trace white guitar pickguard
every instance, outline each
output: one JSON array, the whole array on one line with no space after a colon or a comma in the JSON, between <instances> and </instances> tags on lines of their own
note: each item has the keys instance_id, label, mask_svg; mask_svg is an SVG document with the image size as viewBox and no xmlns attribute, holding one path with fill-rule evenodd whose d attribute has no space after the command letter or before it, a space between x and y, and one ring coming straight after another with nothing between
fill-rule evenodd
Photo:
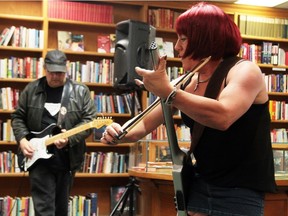
<instances>
[{"instance_id":1,"label":"white guitar pickguard","mask_svg":"<svg viewBox=\"0 0 288 216\"><path fill-rule=\"evenodd\" d=\"M47 149L45 144L45 140L49 138L49 135L44 136L46 137L38 138L33 138L30 140L29 141L32 145L35 150L33 155L32 158L26 158L25 167L26 172L30 167L31 166L39 159L48 159L53 155L47 153Z\"/></svg>"}]
</instances>

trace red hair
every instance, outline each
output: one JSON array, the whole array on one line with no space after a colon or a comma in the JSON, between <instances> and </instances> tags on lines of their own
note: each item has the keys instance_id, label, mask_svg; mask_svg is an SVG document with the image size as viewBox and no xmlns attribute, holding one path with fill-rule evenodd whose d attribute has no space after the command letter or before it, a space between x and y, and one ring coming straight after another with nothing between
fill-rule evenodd
<instances>
[{"instance_id":1,"label":"red hair","mask_svg":"<svg viewBox=\"0 0 288 216\"><path fill-rule=\"evenodd\" d=\"M188 44L187 48L183 57L191 55L193 59L201 59L207 57L211 55L213 60L219 60L219 59L237 55L239 53L242 41L241 35L238 27L229 16L222 10L218 7L214 5L200 2L189 9L178 17L176 21L176 31L178 35L185 35L188 40Z\"/></svg>"}]
</instances>

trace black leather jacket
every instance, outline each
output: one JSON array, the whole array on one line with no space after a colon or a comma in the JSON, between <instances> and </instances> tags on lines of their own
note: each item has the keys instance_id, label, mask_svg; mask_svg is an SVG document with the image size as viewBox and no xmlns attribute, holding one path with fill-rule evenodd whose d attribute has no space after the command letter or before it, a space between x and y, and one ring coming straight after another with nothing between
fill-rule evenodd
<instances>
[{"instance_id":1,"label":"black leather jacket","mask_svg":"<svg viewBox=\"0 0 288 216\"><path fill-rule=\"evenodd\" d=\"M41 131L41 120L44 109L44 104L46 100L46 94L45 90L46 80L46 76L40 79L29 83L21 93L18 103L17 109L11 114L13 131L17 142L28 135L29 135L30 131ZM96 116L96 108L93 101L91 98L89 88L81 83L74 82L70 80L67 85L72 85L72 91L67 108L67 113L65 119L65 129L69 130L81 124L92 121ZM91 133L93 129L91 129L79 133L69 137L68 145L70 162L70 170L74 172L80 169L84 160L84 156L86 151L86 145L85 140Z\"/></svg>"}]
</instances>

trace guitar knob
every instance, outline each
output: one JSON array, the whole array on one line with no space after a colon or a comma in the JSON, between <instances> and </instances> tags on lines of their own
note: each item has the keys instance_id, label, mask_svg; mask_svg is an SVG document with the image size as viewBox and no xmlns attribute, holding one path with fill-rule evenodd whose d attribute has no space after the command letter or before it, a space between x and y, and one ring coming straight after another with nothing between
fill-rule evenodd
<instances>
[{"instance_id":1,"label":"guitar knob","mask_svg":"<svg viewBox=\"0 0 288 216\"><path fill-rule=\"evenodd\" d=\"M176 196L174 196L174 201L175 209L177 212L177 201Z\"/></svg>"}]
</instances>

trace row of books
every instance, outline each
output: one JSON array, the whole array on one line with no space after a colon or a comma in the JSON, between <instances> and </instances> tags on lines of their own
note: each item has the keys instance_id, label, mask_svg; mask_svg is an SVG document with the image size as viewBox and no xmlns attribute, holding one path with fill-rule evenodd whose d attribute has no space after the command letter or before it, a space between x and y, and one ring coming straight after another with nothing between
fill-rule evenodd
<instances>
[{"instance_id":1,"label":"row of books","mask_svg":"<svg viewBox=\"0 0 288 216\"><path fill-rule=\"evenodd\" d=\"M274 111L270 112L272 120L288 120L287 111L288 105L281 101L272 101L270 105L270 109L276 109L276 111ZM287 134L288 132L286 128L276 128L271 130L271 141L274 143L287 143L288 141ZM186 125L182 125L178 126L179 125L175 124L175 129L178 141L190 141L191 139L190 134L190 130ZM151 133L145 137L147 138L145 139L152 140L167 140L167 134L166 130L165 125L161 125ZM281 105L285 107L286 111L286 117L282 110L278 111L278 109L281 109ZM273 105L276 108L272 108ZM273 114L274 117L272 117ZM282 112L282 117L281 115Z\"/></svg>"},{"instance_id":2,"label":"row of books","mask_svg":"<svg viewBox=\"0 0 288 216\"><path fill-rule=\"evenodd\" d=\"M241 14L240 16L239 14L238 25L241 33L244 34L248 35L264 37L283 38L288 38L288 19L282 18L266 17L247 15Z\"/></svg>"},{"instance_id":3,"label":"row of books","mask_svg":"<svg viewBox=\"0 0 288 216\"><path fill-rule=\"evenodd\" d=\"M16 107L19 99L20 91L19 89L15 89L10 87L2 87L4 88L0 88L0 109L7 110L14 110Z\"/></svg>"},{"instance_id":4,"label":"row of books","mask_svg":"<svg viewBox=\"0 0 288 216\"><path fill-rule=\"evenodd\" d=\"M266 85L267 92L276 92L287 93L288 91L288 74L281 74L283 73L276 74L272 74L266 75L263 73L264 78Z\"/></svg>"},{"instance_id":5,"label":"row of books","mask_svg":"<svg viewBox=\"0 0 288 216\"><path fill-rule=\"evenodd\" d=\"M271 119L272 120L288 120L288 103L287 105L286 101L283 101L269 100L269 108Z\"/></svg>"},{"instance_id":6,"label":"row of books","mask_svg":"<svg viewBox=\"0 0 288 216\"><path fill-rule=\"evenodd\" d=\"M25 197L16 197L6 196L4 197L0 197L0 215L5 216L34 216L35 214L34 210L34 206L33 202L32 197L29 196Z\"/></svg>"},{"instance_id":7,"label":"row of books","mask_svg":"<svg viewBox=\"0 0 288 216\"><path fill-rule=\"evenodd\" d=\"M74 1L56 0L49 0L48 3L48 17L50 18L54 18L71 20L88 22L103 23L112 23L114 22L113 17L113 6L106 4L97 4L93 2L78 2Z\"/></svg>"},{"instance_id":8,"label":"row of books","mask_svg":"<svg viewBox=\"0 0 288 216\"><path fill-rule=\"evenodd\" d=\"M244 58L256 63L266 64L281 65L288 65L288 52L283 49L279 47L279 43L265 42L265 41L261 43L263 44L253 44L243 43L241 47L241 50L239 54L240 57Z\"/></svg>"},{"instance_id":9,"label":"row of books","mask_svg":"<svg viewBox=\"0 0 288 216\"><path fill-rule=\"evenodd\" d=\"M177 18L181 13L173 10L161 8L157 9L149 9L148 12L148 23L153 26L157 28L163 28L170 29L174 29L175 25L175 22Z\"/></svg>"},{"instance_id":10,"label":"row of books","mask_svg":"<svg viewBox=\"0 0 288 216\"><path fill-rule=\"evenodd\" d=\"M1 121L0 119L0 140L7 141L15 141L15 138L11 124L11 119L7 119L6 121Z\"/></svg>"},{"instance_id":11,"label":"row of books","mask_svg":"<svg viewBox=\"0 0 288 216\"><path fill-rule=\"evenodd\" d=\"M93 99L98 113L120 113L122 114L127 113L132 114L132 113L136 114L142 111L141 106L137 92L133 93L124 93L120 95L112 94L106 94L100 93L96 95L94 91L90 91L91 97ZM0 88L0 109L7 110L11 110L11 111L15 109L18 103L19 97L21 93L19 89L8 87ZM133 108L133 102L135 99L134 106Z\"/></svg>"},{"instance_id":12,"label":"row of books","mask_svg":"<svg viewBox=\"0 0 288 216\"><path fill-rule=\"evenodd\" d=\"M73 80L81 82L102 83L112 83L112 81L114 70L114 65L111 59L103 59L98 62L91 61L87 61L84 63L79 62L81 61L73 62L69 61L67 62L68 68L68 77ZM42 77L44 73L43 64L43 58L29 57L20 58L11 56L12 57L0 59L0 78L22 78L37 79Z\"/></svg>"},{"instance_id":13,"label":"row of books","mask_svg":"<svg viewBox=\"0 0 288 216\"><path fill-rule=\"evenodd\" d=\"M98 151L100 152L90 152L85 154L85 157L83 166L80 172L87 173L103 173L107 174L112 173L123 173L127 172L129 160L129 155L127 154L121 154L117 152L102 152Z\"/></svg>"},{"instance_id":14,"label":"row of books","mask_svg":"<svg viewBox=\"0 0 288 216\"><path fill-rule=\"evenodd\" d=\"M38 58L34 57L25 57L23 58L10 56L12 57L1 59L0 60L0 78L26 78L37 79L42 77L44 72L43 69L43 59L42 57Z\"/></svg>"},{"instance_id":15,"label":"row of books","mask_svg":"<svg viewBox=\"0 0 288 216\"><path fill-rule=\"evenodd\" d=\"M274 143L286 143L288 142L288 138L287 133L288 133L287 128L276 128L272 130L271 131L271 142Z\"/></svg>"},{"instance_id":16,"label":"row of books","mask_svg":"<svg viewBox=\"0 0 288 216\"><path fill-rule=\"evenodd\" d=\"M166 140L168 139L167 136L166 126L165 125L161 125L158 127L145 137L147 138L145 139L152 140ZM186 125L182 124L180 126L176 124L174 124L175 129L177 137L179 141L190 141L190 130Z\"/></svg>"},{"instance_id":17,"label":"row of books","mask_svg":"<svg viewBox=\"0 0 288 216\"><path fill-rule=\"evenodd\" d=\"M94 102L98 113L109 113L132 114L132 113L137 114L142 111L140 102L137 93L124 93L120 95L112 94L105 94L101 93L95 95L93 90L92 92L91 90L91 97L94 98ZM133 104L133 100L134 102L135 100L134 105Z\"/></svg>"},{"instance_id":18,"label":"row of books","mask_svg":"<svg viewBox=\"0 0 288 216\"><path fill-rule=\"evenodd\" d=\"M275 174L288 174L288 152L284 150L274 150L273 152L274 164Z\"/></svg>"},{"instance_id":19,"label":"row of books","mask_svg":"<svg viewBox=\"0 0 288 216\"><path fill-rule=\"evenodd\" d=\"M103 173L107 174L112 173L126 173L129 166L129 154L121 154L117 152L90 152L85 154L84 162L82 169L78 172L87 173ZM4 151L0 152L0 173L17 173L21 172L18 166L18 155L10 150L8 151Z\"/></svg>"},{"instance_id":20,"label":"row of books","mask_svg":"<svg viewBox=\"0 0 288 216\"><path fill-rule=\"evenodd\" d=\"M67 216L97 216L99 215L98 198L98 194L96 193L88 193L86 196L82 195L77 195L71 196L69 197L68 208L68 212Z\"/></svg>"},{"instance_id":21,"label":"row of books","mask_svg":"<svg viewBox=\"0 0 288 216\"><path fill-rule=\"evenodd\" d=\"M12 27L7 27L2 30L0 38L0 45L4 46L8 46L9 45L15 47L37 48L43 48L44 46L44 31L38 29L25 27L23 26L10 26Z\"/></svg>"},{"instance_id":22,"label":"row of books","mask_svg":"<svg viewBox=\"0 0 288 216\"><path fill-rule=\"evenodd\" d=\"M8 151L6 151L0 152L0 173L16 173L20 172L19 167L18 169L18 165L19 164L15 163L15 159L16 159L16 163L17 162L17 154L15 158L15 156L15 154L10 150Z\"/></svg>"},{"instance_id":23,"label":"row of books","mask_svg":"<svg viewBox=\"0 0 288 216\"><path fill-rule=\"evenodd\" d=\"M79 62L81 61L74 62L68 61L68 75L70 79L80 82L84 82L99 83L109 84L112 83L113 76L114 70L114 64L111 59L102 59L102 60L98 62L91 61L87 61L84 63Z\"/></svg>"},{"instance_id":24,"label":"row of books","mask_svg":"<svg viewBox=\"0 0 288 216\"><path fill-rule=\"evenodd\" d=\"M16 197L7 196L3 197L0 197L0 216L35 216L33 200L31 196L23 197ZM80 195L69 196L68 209L68 216L95 216L99 215L98 200L98 193L88 193L86 196Z\"/></svg>"}]
</instances>

